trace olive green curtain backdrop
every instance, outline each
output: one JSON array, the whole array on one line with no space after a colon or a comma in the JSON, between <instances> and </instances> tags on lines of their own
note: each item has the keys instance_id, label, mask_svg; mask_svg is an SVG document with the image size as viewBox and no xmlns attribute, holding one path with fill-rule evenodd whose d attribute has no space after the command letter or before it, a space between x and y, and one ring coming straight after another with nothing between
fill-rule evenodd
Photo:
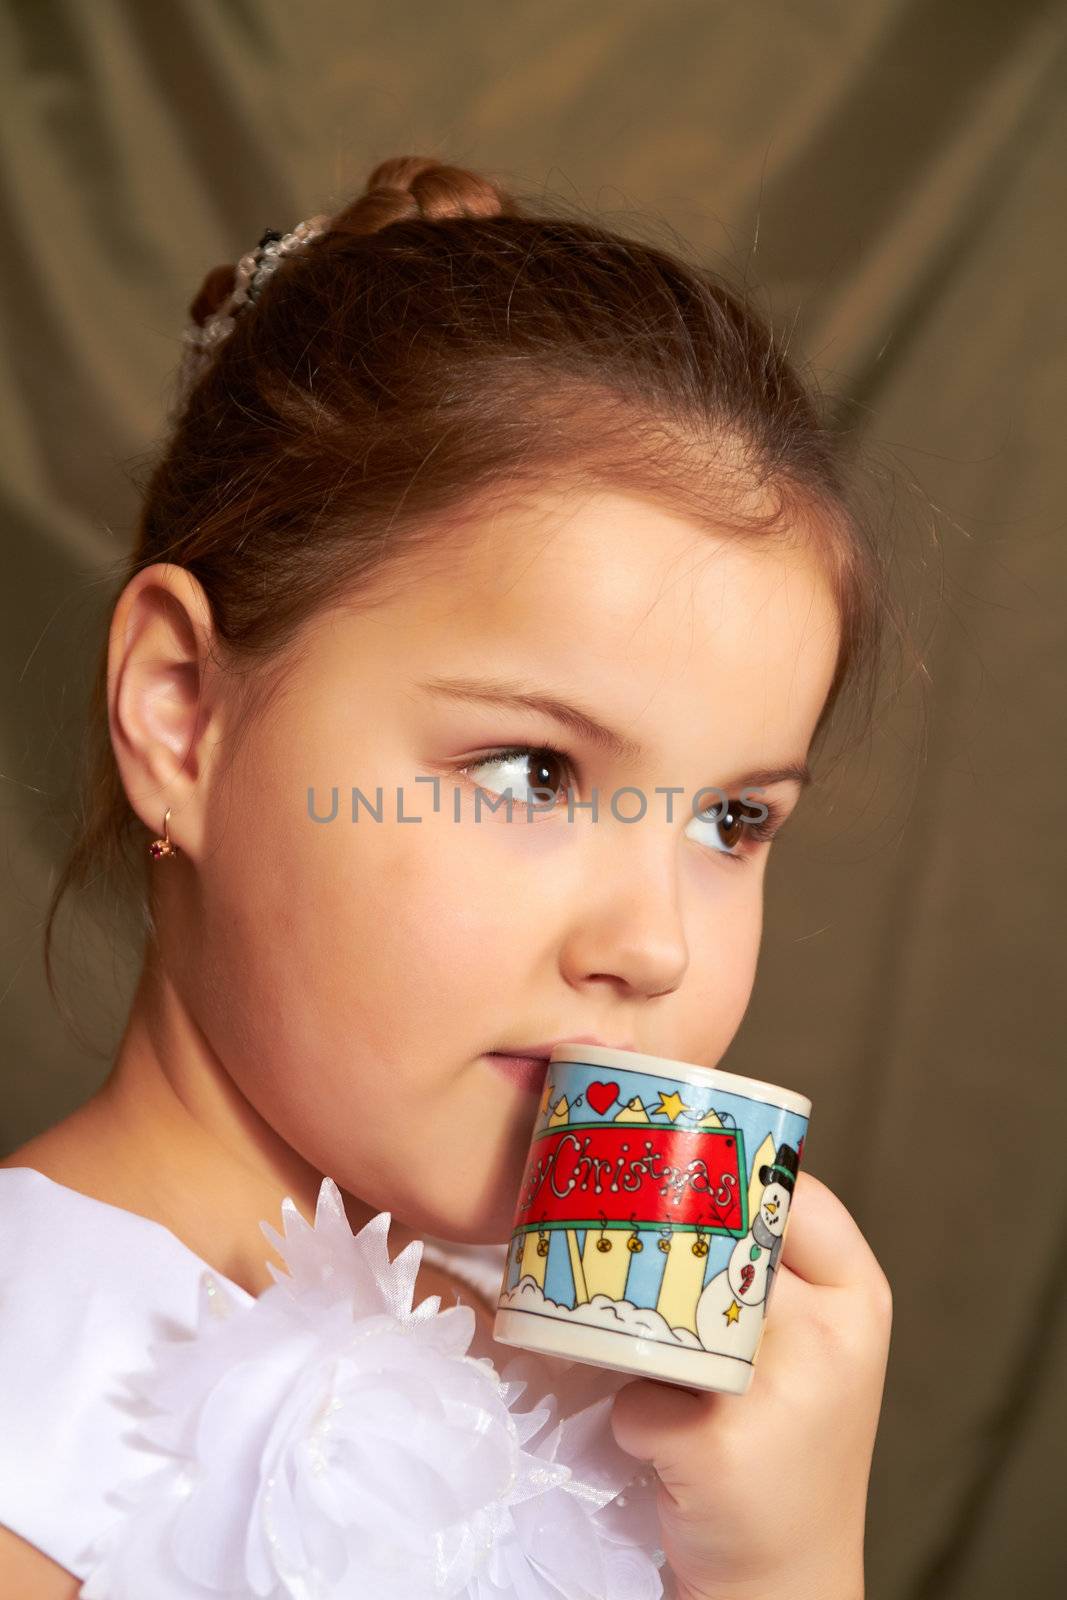
<instances>
[{"instance_id":1,"label":"olive green curtain backdrop","mask_svg":"<svg viewBox=\"0 0 1067 1600\"><path fill-rule=\"evenodd\" d=\"M1064 1486L1067 1427L1067 1063L1063 1028L1064 769L1065 459L1064 305L1067 15L1045 0L454 0L309 0L8 0L1 13L0 265L3 293L2 855L0 1149L7 1151L86 1097L107 1071L137 968L105 922L69 918L62 926L60 976L96 1055L61 1026L42 980L39 925L72 818L68 790L90 666L111 598L109 569L131 540L139 478L162 429L187 306L206 269L350 195L386 155L432 153L574 204L744 276L840 405L878 470L881 509L926 656L881 709L874 739L811 791L769 866L764 944L752 1007L723 1065L803 1089L815 1103L804 1163L842 1197L895 1287L894 1338L870 1493L868 1569L870 1600L987 1600L1067 1593ZM787 1437L772 1437L752 1492L772 1518L779 1475L804 1470Z\"/></svg>"}]
</instances>

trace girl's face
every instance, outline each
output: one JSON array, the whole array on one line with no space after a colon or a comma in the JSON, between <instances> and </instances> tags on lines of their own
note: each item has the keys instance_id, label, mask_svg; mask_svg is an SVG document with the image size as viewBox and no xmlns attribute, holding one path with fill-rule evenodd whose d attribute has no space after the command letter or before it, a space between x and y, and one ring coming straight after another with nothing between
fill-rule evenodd
<instances>
[{"instance_id":1,"label":"girl's face","mask_svg":"<svg viewBox=\"0 0 1067 1600\"><path fill-rule=\"evenodd\" d=\"M507 1238L539 1094L503 1075L488 1054L577 1036L715 1066L741 1024L756 972L768 847L748 826L713 814L720 789L736 801L754 772L802 763L831 681L838 638L834 603L811 556L779 549L756 553L629 495L550 492L471 525L449 571L415 581L397 599L336 609L309 624L286 689L207 788L209 839L198 868L195 913L172 919L166 957L199 1031L254 1109L310 1163L374 1209L388 1209L416 1230L476 1243ZM785 777L752 798L790 813L802 782ZM609 734L534 702L539 697L576 707ZM513 699L493 699L489 682L507 684ZM510 785L514 806L490 808Z\"/></svg>"}]
</instances>

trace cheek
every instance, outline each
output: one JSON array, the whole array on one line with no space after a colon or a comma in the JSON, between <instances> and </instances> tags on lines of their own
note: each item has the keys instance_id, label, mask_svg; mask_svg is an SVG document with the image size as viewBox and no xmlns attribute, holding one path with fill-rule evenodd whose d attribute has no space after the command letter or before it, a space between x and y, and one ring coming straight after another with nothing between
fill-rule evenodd
<instances>
[{"instance_id":1,"label":"cheek","mask_svg":"<svg viewBox=\"0 0 1067 1600\"><path fill-rule=\"evenodd\" d=\"M305 1094L309 1073L335 1098L359 1093L365 1061L414 1078L430 1051L448 1065L484 1046L494 1000L520 986L533 948L548 936L547 921L559 897L545 856L553 854L544 825L464 815L458 824L444 807L438 816L425 804L421 822L398 823L387 805L380 823L363 815L353 824L342 809L334 822L318 824L305 817L296 824L261 829L253 849L246 840L221 853L209 878L202 917L214 996L216 1026L224 1036L230 1069L256 1104L272 1081L288 1098L297 1071ZM434 1093L433 1077L422 1065L420 1093Z\"/></svg>"},{"instance_id":2,"label":"cheek","mask_svg":"<svg viewBox=\"0 0 1067 1600\"><path fill-rule=\"evenodd\" d=\"M465 812L458 823L448 813L435 816L427 810L420 824L379 825L350 846L343 914L351 941L361 949L367 963L392 975L392 988L403 987L406 1004L417 1008L447 1001L454 1011L457 994L484 995L486 977L518 964L544 930L552 906L560 899L559 873L553 873L545 827L490 818L478 822Z\"/></svg>"},{"instance_id":3,"label":"cheek","mask_svg":"<svg viewBox=\"0 0 1067 1600\"><path fill-rule=\"evenodd\" d=\"M725 1053L746 1013L755 981L762 931L763 896L760 878L745 876L748 868L739 868L737 884L730 880L715 894L710 893L706 881L696 885L697 894L689 905L688 925L690 961L679 997L684 1008L686 1037L691 1041L692 1059L705 1059L713 1065Z\"/></svg>"}]
</instances>

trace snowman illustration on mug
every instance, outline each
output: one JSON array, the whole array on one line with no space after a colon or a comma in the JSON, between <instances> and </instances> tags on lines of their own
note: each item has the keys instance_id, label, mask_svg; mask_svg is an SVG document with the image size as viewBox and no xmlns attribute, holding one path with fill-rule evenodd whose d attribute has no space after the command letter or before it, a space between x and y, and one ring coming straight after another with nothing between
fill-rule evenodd
<instances>
[{"instance_id":1,"label":"snowman illustration on mug","mask_svg":"<svg viewBox=\"0 0 1067 1600\"><path fill-rule=\"evenodd\" d=\"M759 1166L758 1178L765 1188L748 1232L737 1240L725 1268L709 1280L698 1299L696 1310L696 1331L701 1344L709 1351L741 1355L753 1360L761 1338L772 1282L782 1247L783 1235L799 1167L797 1151L784 1142L778 1149L774 1162Z\"/></svg>"}]
</instances>

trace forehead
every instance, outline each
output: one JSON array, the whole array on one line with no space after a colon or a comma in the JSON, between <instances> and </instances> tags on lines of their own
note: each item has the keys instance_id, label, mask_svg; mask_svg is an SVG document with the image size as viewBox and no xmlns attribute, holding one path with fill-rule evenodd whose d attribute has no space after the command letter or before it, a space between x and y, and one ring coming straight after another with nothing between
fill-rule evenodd
<instances>
[{"instance_id":1,"label":"forehead","mask_svg":"<svg viewBox=\"0 0 1067 1600\"><path fill-rule=\"evenodd\" d=\"M794 746L815 723L832 676L839 632L836 608L817 558L801 544L756 546L725 530L720 536L635 495L605 491L548 490L474 516L433 554L431 568L385 604L392 639L411 677L471 673L536 677L549 691L574 692L654 750L658 737L678 737L695 718L704 729L728 713L760 722L749 745Z\"/></svg>"},{"instance_id":2,"label":"forehead","mask_svg":"<svg viewBox=\"0 0 1067 1600\"><path fill-rule=\"evenodd\" d=\"M703 643L727 649L762 632L769 635L801 597L819 609L819 622L837 619L819 562L809 550L768 543L762 548L725 529L718 535L648 500L609 490L583 493L546 488L539 493L473 517L448 544L447 558L427 581L412 589L411 599L428 623L433 615L467 618L495 628L522 626L535 621L534 607L551 606L554 615L621 643L677 646L679 625L687 622Z\"/></svg>"}]
</instances>

